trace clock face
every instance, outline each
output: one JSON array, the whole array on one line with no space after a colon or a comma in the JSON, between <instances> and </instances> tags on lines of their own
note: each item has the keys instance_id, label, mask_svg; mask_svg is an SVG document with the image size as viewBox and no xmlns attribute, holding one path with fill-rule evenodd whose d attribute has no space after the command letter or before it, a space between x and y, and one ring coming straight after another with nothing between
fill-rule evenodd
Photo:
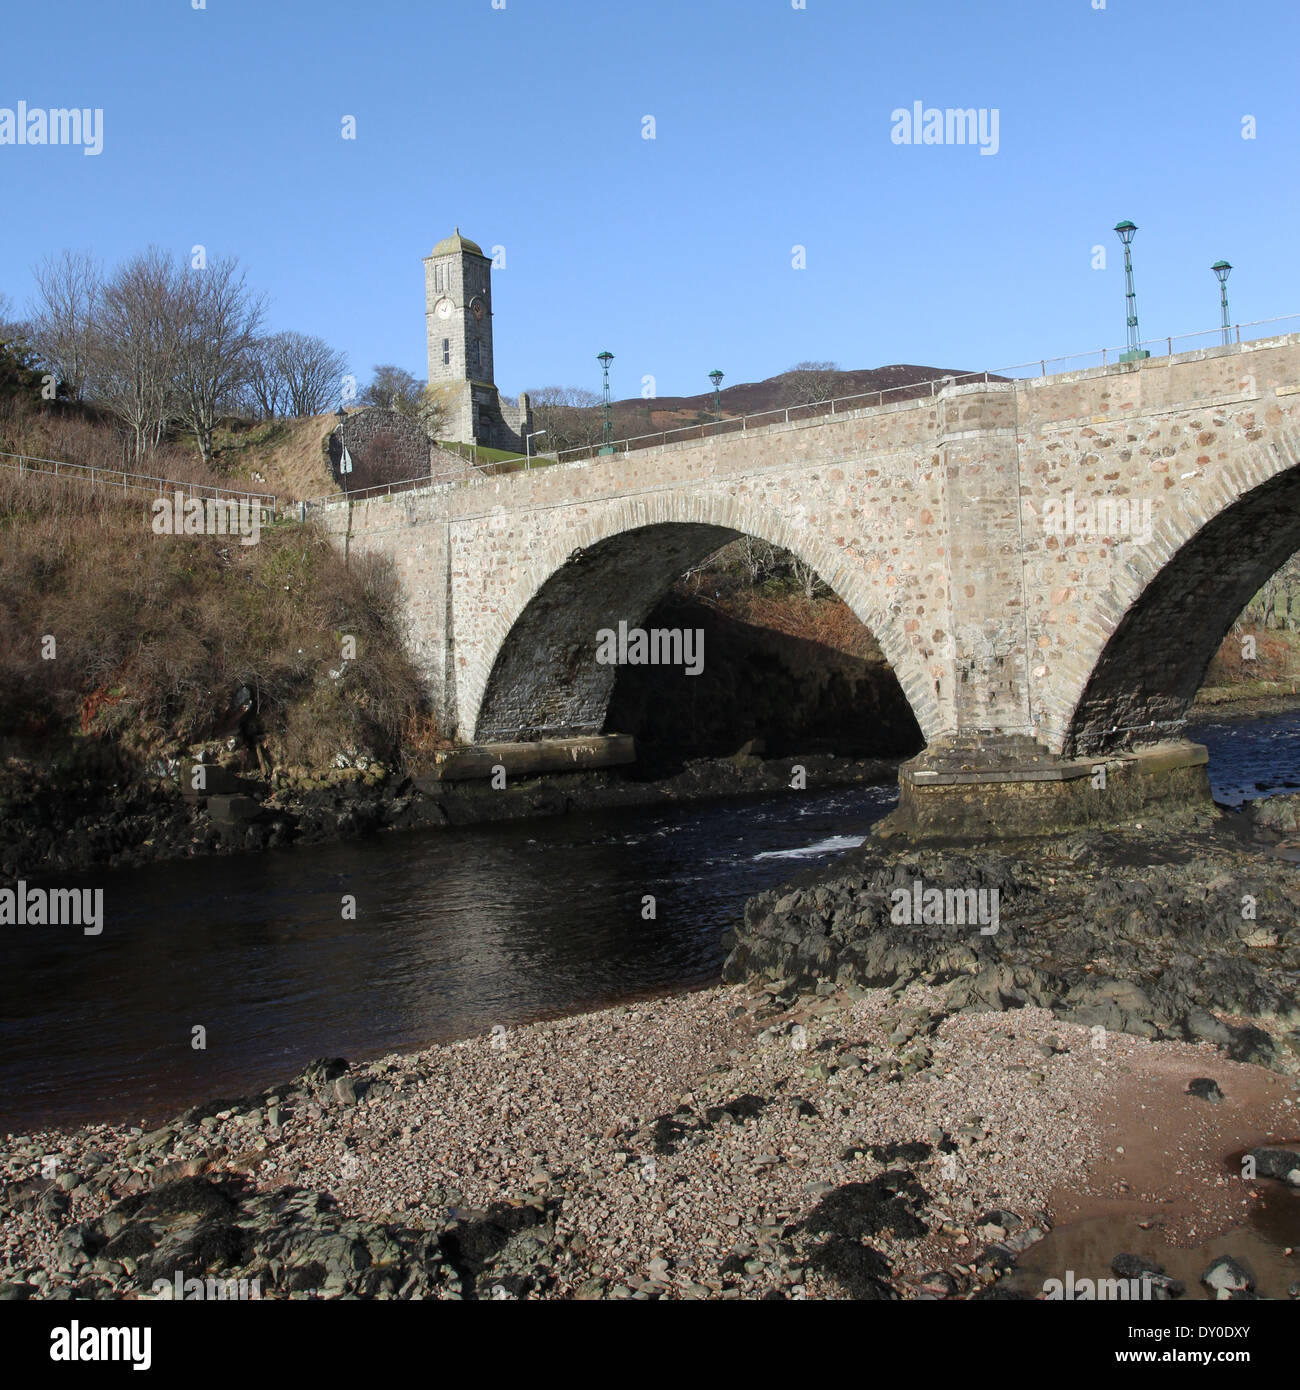
<instances>
[{"instance_id":1,"label":"clock face","mask_svg":"<svg viewBox=\"0 0 1300 1390\"><path fill-rule=\"evenodd\" d=\"M481 321L484 314L484 306L482 301L476 298L471 305L471 310L476 320Z\"/></svg>"},{"instance_id":2,"label":"clock face","mask_svg":"<svg viewBox=\"0 0 1300 1390\"><path fill-rule=\"evenodd\" d=\"M435 312L439 318L446 319L450 317L453 310L453 306L449 298L443 297L435 304Z\"/></svg>"}]
</instances>

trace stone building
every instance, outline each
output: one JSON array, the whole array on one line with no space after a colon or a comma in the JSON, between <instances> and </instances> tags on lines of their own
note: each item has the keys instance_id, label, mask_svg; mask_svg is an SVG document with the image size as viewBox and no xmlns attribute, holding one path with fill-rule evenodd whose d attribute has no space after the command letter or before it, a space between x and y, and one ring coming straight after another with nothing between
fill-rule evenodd
<instances>
[{"instance_id":1,"label":"stone building","mask_svg":"<svg viewBox=\"0 0 1300 1390\"><path fill-rule=\"evenodd\" d=\"M433 445L421 427L400 412L386 407L365 407L349 412L325 439L332 477L347 492L418 479L437 483L477 476L475 468L456 453ZM351 467L346 473L342 470L344 443Z\"/></svg>"},{"instance_id":2,"label":"stone building","mask_svg":"<svg viewBox=\"0 0 1300 1390\"><path fill-rule=\"evenodd\" d=\"M501 396L494 382L491 281L492 262L475 242L461 236L458 230L437 244L424 260L426 288L426 320L429 387L441 397L447 415L443 438L524 453L525 435L533 429L528 395L522 392L516 404Z\"/></svg>"}]
</instances>

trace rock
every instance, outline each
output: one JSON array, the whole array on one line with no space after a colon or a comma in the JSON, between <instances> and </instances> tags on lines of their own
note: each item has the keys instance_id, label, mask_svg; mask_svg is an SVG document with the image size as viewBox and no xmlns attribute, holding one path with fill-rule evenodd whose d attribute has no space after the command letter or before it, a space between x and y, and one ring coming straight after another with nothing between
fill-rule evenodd
<instances>
[{"instance_id":1,"label":"rock","mask_svg":"<svg viewBox=\"0 0 1300 1390\"><path fill-rule=\"evenodd\" d=\"M1254 1160L1256 1176L1282 1181L1293 1187L1300 1187L1300 1147L1274 1146L1261 1146L1249 1151L1248 1157Z\"/></svg>"},{"instance_id":2,"label":"rock","mask_svg":"<svg viewBox=\"0 0 1300 1390\"><path fill-rule=\"evenodd\" d=\"M1231 1033L1228 1027L1202 1007L1194 1007L1188 1010L1184 1018L1184 1028L1190 1039L1207 1041L1225 1047L1231 1040Z\"/></svg>"},{"instance_id":3,"label":"rock","mask_svg":"<svg viewBox=\"0 0 1300 1390\"><path fill-rule=\"evenodd\" d=\"M1227 1255L1223 1255L1214 1260L1201 1275L1201 1282L1221 1296L1225 1293L1254 1290L1254 1275L1246 1268Z\"/></svg>"},{"instance_id":4,"label":"rock","mask_svg":"<svg viewBox=\"0 0 1300 1390\"><path fill-rule=\"evenodd\" d=\"M213 822L219 826L233 826L254 820L261 814L261 805L251 797L239 794L208 796L207 805L208 813Z\"/></svg>"},{"instance_id":5,"label":"rock","mask_svg":"<svg viewBox=\"0 0 1300 1390\"><path fill-rule=\"evenodd\" d=\"M1213 1102L1219 1102L1224 1099L1224 1095L1217 1083L1212 1078L1202 1077L1192 1079L1188 1085L1186 1093L1194 1097Z\"/></svg>"},{"instance_id":6,"label":"rock","mask_svg":"<svg viewBox=\"0 0 1300 1390\"><path fill-rule=\"evenodd\" d=\"M916 1287L919 1292L937 1298L945 1298L955 1296L960 1290L955 1278L944 1270L925 1272L918 1281Z\"/></svg>"}]
</instances>

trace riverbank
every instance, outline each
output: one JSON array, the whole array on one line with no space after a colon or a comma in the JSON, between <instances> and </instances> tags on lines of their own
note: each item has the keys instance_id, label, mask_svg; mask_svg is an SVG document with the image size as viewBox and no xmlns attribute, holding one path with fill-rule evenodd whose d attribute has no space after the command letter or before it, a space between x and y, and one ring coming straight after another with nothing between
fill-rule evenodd
<instances>
[{"instance_id":1,"label":"riverbank","mask_svg":"<svg viewBox=\"0 0 1300 1390\"><path fill-rule=\"evenodd\" d=\"M30 879L190 858L361 838L389 830L468 826L625 807L670 806L798 789L817 790L892 782L901 759L834 756L825 753L764 759L751 753L748 745L734 756L690 759L674 774L643 780L636 767L508 780L503 788L487 782L440 783L435 777L409 775L363 757L318 770L277 771L268 778L236 775L217 765L206 768L207 788L197 794L185 788L191 768L178 764L147 780L126 776L112 758L52 769L30 759L8 758L0 769L0 876ZM1194 705L1188 720L1247 720L1300 710L1300 697L1282 694L1248 695L1225 689L1204 694L1225 697Z\"/></svg>"},{"instance_id":2,"label":"riverbank","mask_svg":"<svg viewBox=\"0 0 1300 1390\"><path fill-rule=\"evenodd\" d=\"M653 781L640 781L618 769L520 779L497 788L491 781L442 783L432 778L408 777L372 763L259 783L209 771L207 794L186 796L175 777L138 786L88 774L51 780L39 767L11 759L0 776L0 877L32 879L104 868L116 869L172 860L360 838L386 831L468 826L625 807L662 807L783 791L874 785L895 779L898 760L837 757L826 754L765 760L744 752L729 758L691 760L679 773Z\"/></svg>"},{"instance_id":3,"label":"riverbank","mask_svg":"<svg viewBox=\"0 0 1300 1390\"><path fill-rule=\"evenodd\" d=\"M1031 1006L1011 1013L952 1013L933 988L823 990L810 997L731 985L509 1030L347 1069L342 1062L313 1064L293 1082L239 1101L198 1106L150 1135L113 1125L9 1139L0 1266L3 1298L159 1298L212 1277L272 1299L367 1297L609 1299L983 1298L1009 1295L1000 1281L1054 1226L1053 1192L1114 1189L1112 1132L1147 1075L1212 1076L1226 1096L1193 1167L1215 1171L1228 1149L1295 1135L1295 1098L1280 1078L1225 1060L1213 1047L1112 1035L1099 1050L1093 1031ZM1263 1180L1228 1193L1204 1187L1200 1236L1239 1223L1245 1190L1267 1196L1278 1184ZM1207 1116L1214 1103L1186 1093L1175 1103Z\"/></svg>"},{"instance_id":4,"label":"riverbank","mask_svg":"<svg viewBox=\"0 0 1300 1390\"><path fill-rule=\"evenodd\" d=\"M1263 717L1300 711L1300 695L1297 691L1295 682L1259 682L1247 687L1238 686L1226 687L1205 686L1201 689L1186 716L1189 723L1203 722L1226 717L1233 719Z\"/></svg>"}]
</instances>

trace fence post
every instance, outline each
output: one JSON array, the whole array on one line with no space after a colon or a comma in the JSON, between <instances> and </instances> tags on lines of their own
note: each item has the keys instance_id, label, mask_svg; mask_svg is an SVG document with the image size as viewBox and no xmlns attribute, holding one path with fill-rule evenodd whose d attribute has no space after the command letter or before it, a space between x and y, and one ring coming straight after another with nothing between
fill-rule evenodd
<instances>
[{"instance_id":1,"label":"fence post","mask_svg":"<svg viewBox=\"0 0 1300 1390\"><path fill-rule=\"evenodd\" d=\"M1171 336L1167 338L1167 356L1172 356L1172 340Z\"/></svg>"}]
</instances>

